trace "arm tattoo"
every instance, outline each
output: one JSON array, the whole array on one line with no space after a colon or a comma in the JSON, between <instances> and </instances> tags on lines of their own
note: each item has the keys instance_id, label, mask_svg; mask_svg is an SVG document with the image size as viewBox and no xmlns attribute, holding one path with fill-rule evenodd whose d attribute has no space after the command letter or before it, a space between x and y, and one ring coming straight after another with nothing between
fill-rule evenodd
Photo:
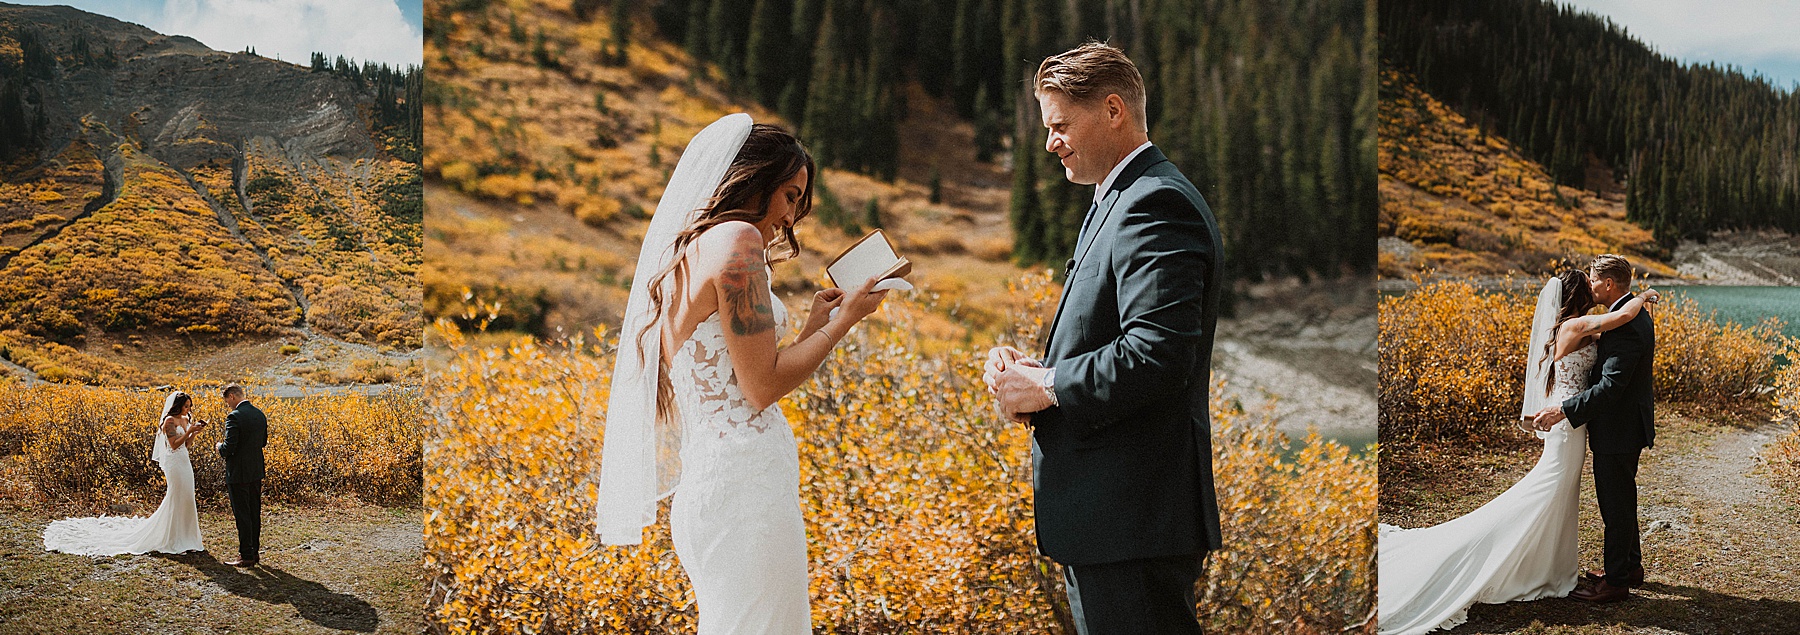
<instances>
[{"instance_id":1,"label":"arm tattoo","mask_svg":"<svg viewBox=\"0 0 1800 635\"><path fill-rule=\"evenodd\" d=\"M764 262L754 254L739 252L731 256L720 276L718 283L724 294L724 303L719 309L735 334L741 336L758 334L775 328L766 271Z\"/></svg>"}]
</instances>

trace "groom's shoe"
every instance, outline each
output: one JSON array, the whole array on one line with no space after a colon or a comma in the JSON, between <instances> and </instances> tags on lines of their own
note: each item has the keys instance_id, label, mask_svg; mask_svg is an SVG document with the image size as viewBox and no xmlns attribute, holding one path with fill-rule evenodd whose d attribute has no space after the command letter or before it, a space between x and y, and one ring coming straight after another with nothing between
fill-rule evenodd
<instances>
[{"instance_id":1,"label":"groom's shoe","mask_svg":"<svg viewBox=\"0 0 1800 635\"><path fill-rule=\"evenodd\" d=\"M1629 588L1641 588L1645 580L1645 571L1643 567L1639 566L1628 576L1626 586ZM1604 572L1601 570L1589 570L1584 573L1583 579L1590 583L1598 583L1604 579Z\"/></svg>"},{"instance_id":2,"label":"groom's shoe","mask_svg":"<svg viewBox=\"0 0 1800 635\"><path fill-rule=\"evenodd\" d=\"M249 568L257 566L260 560L254 559L249 559L240 558L224 562L225 565L241 568Z\"/></svg>"},{"instance_id":3,"label":"groom's shoe","mask_svg":"<svg viewBox=\"0 0 1800 635\"><path fill-rule=\"evenodd\" d=\"M1631 597L1628 587L1613 586L1603 579L1594 585L1574 591L1569 597L1578 600L1595 603L1609 603L1622 601Z\"/></svg>"}]
</instances>

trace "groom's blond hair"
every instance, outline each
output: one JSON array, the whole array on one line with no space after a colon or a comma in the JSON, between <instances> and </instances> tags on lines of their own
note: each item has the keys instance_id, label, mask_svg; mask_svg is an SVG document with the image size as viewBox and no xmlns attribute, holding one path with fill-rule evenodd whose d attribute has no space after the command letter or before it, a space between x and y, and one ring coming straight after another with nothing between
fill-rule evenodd
<instances>
[{"instance_id":1,"label":"groom's blond hair","mask_svg":"<svg viewBox=\"0 0 1800 635\"><path fill-rule=\"evenodd\" d=\"M1589 271L1593 276L1612 280L1629 290L1633 277L1633 269L1629 262L1623 257L1615 254L1603 254L1594 258L1589 265Z\"/></svg>"},{"instance_id":2,"label":"groom's blond hair","mask_svg":"<svg viewBox=\"0 0 1800 635\"><path fill-rule=\"evenodd\" d=\"M1146 95L1142 76L1131 60L1119 49L1099 41L1090 41L1071 50L1046 58L1041 64L1034 78L1034 94L1059 93L1069 97L1078 103L1089 104L1104 100L1107 95L1118 94L1139 125L1147 130Z\"/></svg>"}]
</instances>

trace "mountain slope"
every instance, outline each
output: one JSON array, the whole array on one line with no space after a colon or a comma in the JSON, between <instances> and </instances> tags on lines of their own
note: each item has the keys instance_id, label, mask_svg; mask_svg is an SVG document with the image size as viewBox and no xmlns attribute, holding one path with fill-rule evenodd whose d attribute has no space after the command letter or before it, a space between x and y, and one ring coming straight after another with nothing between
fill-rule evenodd
<instances>
[{"instance_id":1,"label":"mountain slope","mask_svg":"<svg viewBox=\"0 0 1800 635\"><path fill-rule=\"evenodd\" d=\"M1558 183L1583 187L1596 161L1617 173L1625 188L1631 220L1656 232L1664 247L1674 247L1679 239L1706 240L1708 232L1738 229L1779 229L1791 234L1800 230L1800 91L1731 65L1685 63L1664 54L1608 17L1556 0L1388 0L1380 8L1380 48L1385 61L1414 75L1418 85L1492 132L1507 137L1525 156L1541 163Z\"/></svg>"},{"instance_id":2,"label":"mountain slope","mask_svg":"<svg viewBox=\"0 0 1800 635\"><path fill-rule=\"evenodd\" d=\"M1407 76L1391 70L1382 72L1379 112L1379 164L1382 204L1378 230L1381 237L1380 272L1383 277L1403 277L1422 272L1457 275L1502 275L1514 271L1533 275L1551 272L1563 262L1585 263L1590 256L1610 252L1628 256L1642 271L1661 276L1674 275L1651 232L1626 220L1625 200L1616 186L1593 191L1555 184L1541 165L1524 158L1508 140L1490 134L1415 85ZM1596 181L1610 182L1610 174Z\"/></svg>"},{"instance_id":3,"label":"mountain slope","mask_svg":"<svg viewBox=\"0 0 1800 635\"><path fill-rule=\"evenodd\" d=\"M359 352L338 357L339 366L361 357L363 369L411 362L394 349L417 349L420 336L418 269L421 258L418 166L389 154L401 146L377 120L378 88L364 79L246 54L211 51L189 37L161 35L139 26L72 9L0 4L0 77L34 122L29 142L0 166L0 334L11 357L45 379L107 383L150 383L175 373L260 372L249 368L181 360L240 350L244 343L299 347L305 358L317 358L315 347ZM348 377L319 372L332 364L294 364L275 356L267 364L288 367L274 382L309 375L326 382Z\"/></svg>"},{"instance_id":4,"label":"mountain slope","mask_svg":"<svg viewBox=\"0 0 1800 635\"><path fill-rule=\"evenodd\" d=\"M647 15L628 16L624 64L606 64L615 30L608 14L579 19L569 7L544 2L498 1L483 3L427 3L426 55L434 80L427 98L426 190L432 213L427 222L426 315L478 323L491 312L471 305L498 302L490 328L554 335L584 332L599 324L618 322L646 221L689 139L703 127L729 112L748 112L759 122L792 124L728 91L716 66L696 63L677 45L659 37ZM912 280L939 294L943 305L969 323L998 324L1006 282L1023 272L1009 261L1011 242L1006 210L1008 175L998 164L976 161L975 129L946 102L910 86L897 177L891 182L837 169L823 169L813 215L795 228L805 251L797 263L777 264L775 286L798 302L821 286L824 261L868 230L871 200L881 225L917 265ZM931 328L955 329L945 320ZM940 194L933 203L933 174ZM827 189L836 206L824 204Z\"/></svg>"}]
</instances>

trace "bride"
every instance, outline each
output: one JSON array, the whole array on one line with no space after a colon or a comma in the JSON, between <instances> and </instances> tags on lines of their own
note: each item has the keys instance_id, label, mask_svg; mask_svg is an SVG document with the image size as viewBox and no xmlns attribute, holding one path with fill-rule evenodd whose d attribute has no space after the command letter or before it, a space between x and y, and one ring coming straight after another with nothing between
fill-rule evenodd
<instances>
[{"instance_id":1,"label":"bride","mask_svg":"<svg viewBox=\"0 0 1800 635\"><path fill-rule=\"evenodd\" d=\"M806 536L800 508L797 443L777 401L805 381L852 326L879 308L886 294L871 281L854 290L828 289L815 293L809 314L787 348L776 346L787 311L771 289L769 265L799 254L793 226L809 213L816 166L796 138L777 127L753 123L747 114L726 115L699 133L685 150L646 233L636 269L647 283L633 285L627 306L608 410L598 493L597 526L603 544L639 545L643 529L655 521L658 500L672 494L671 531L676 553L695 590L700 634L811 634ZM770 246L780 246L782 257L770 259Z\"/></svg>"},{"instance_id":2,"label":"bride","mask_svg":"<svg viewBox=\"0 0 1800 635\"><path fill-rule=\"evenodd\" d=\"M1462 625L1472 603L1500 603L1566 596L1576 587L1578 568L1577 520L1581 472L1585 461L1587 430L1564 421L1537 435L1545 442L1537 465L1508 490L1473 512L1433 527L1408 530L1381 524L1378 547L1378 615L1381 634L1415 634ZM1654 290L1644 292L1608 314L1587 315L1597 303L1587 274L1579 270L1568 270L1549 280L1540 294L1532 326L1522 418L1530 419L1546 404L1559 402L1587 388L1600 334L1625 324L1659 297Z\"/></svg>"},{"instance_id":3,"label":"bride","mask_svg":"<svg viewBox=\"0 0 1800 635\"><path fill-rule=\"evenodd\" d=\"M194 475L188 452L188 442L207 425L205 421L191 421L192 400L188 394L177 390L166 398L155 439L152 458L160 464L167 483L165 495L157 510L148 518L122 517L91 517L63 519L51 523L44 532L44 546L47 551L96 556L153 552L173 553L204 551L198 521L194 487Z\"/></svg>"}]
</instances>

